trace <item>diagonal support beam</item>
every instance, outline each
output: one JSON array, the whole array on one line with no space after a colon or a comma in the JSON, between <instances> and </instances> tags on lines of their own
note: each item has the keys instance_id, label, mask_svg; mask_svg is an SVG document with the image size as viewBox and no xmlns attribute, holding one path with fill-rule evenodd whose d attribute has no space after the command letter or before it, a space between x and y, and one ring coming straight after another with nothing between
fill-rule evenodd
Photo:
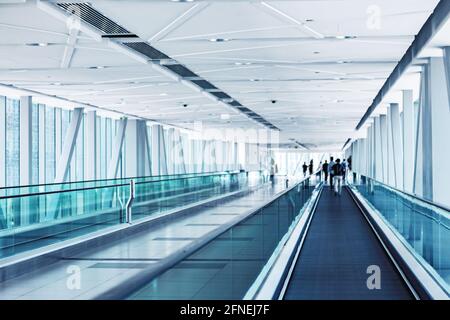
<instances>
[{"instance_id":1,"label":"diagonal support beam","mask_svg":"<svg viewBox=\"0 0 450 320\"><path fill-rule=\"evenodd\" d=\"M175 19L169 24L154 35L147 41L152 42L158 41L164 38L169 34L180 27L189 20L209 6L209 3L203 2L205 3L198 3L194 5L187 10Z\"/></svg>"},{"instance_id":2,"label":"diagonal support beam","mask_svg":"<svg viewBox=\"0 0 450 320\"><path fill-rule=\"evenodd\" d=\"M79 30L75 28L70 29L70 30L66 45L64 51L63 56L60 67L64 69L69 68L72 60L72 58L75 52L75 46L77 41L78 33L79 35Z\"/></svg>"},{"instance_id":3,"label":"diagonal support beam","mask_svg":"<svg viewBox=\"0 0 450 320\"><path fill-rule=\"evenodd\" d=\"M310 35L317 39L322 39L326 37L322 34L313 29L308 26L303 22L299 21L286 13L280 10L265 2L261 2L260 6L258 7L263 9L273 16L278 19L280 19L284 22L292 23L296 25L302 32L308 35Z\"/></svg>"},{"instance_id":4,"label":"diagonal support beam","mask_svg":"<svg viewBox=\"0 0 450 320\"><path fill-rule=\"evenodd\" d=\"M73 112L73 117L69 126L65 139L61 154L56 171L55 179L55 183L60 183L65 182L69 168L76 142L80 125L82 120L83 114L83 108L76 108Z\"/></svg>"},{"instance_id":5,"label":"diagonal support beam","mask_svg":"<svg viewBox=\"0 0 450 320\"><path fill-rule=\"evenodd\" d=\"M126 130L127 124L128 119L125 117L120 120L116 136L114 142L111 156L107 173L107 179L114 179L117 177L117 173L119 165L119 160L121 156L124 139Z\"/></svg>"}]
</instances>

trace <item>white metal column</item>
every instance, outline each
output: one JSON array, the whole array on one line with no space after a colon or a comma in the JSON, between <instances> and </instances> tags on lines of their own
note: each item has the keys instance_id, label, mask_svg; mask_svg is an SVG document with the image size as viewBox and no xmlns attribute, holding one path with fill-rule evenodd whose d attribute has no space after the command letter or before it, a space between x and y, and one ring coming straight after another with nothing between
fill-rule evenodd
<instances>
[{"instance_id":1,"label":"white metal column","mask_svg":"<svg viewBox=\"0 0 450 320\"><path fill-rule=\"evenodd\" d=\"M392 106L391 105L388 107L387 116L387 145L388 149L387 153L388 157L388 164L387 168L388 174L388 179L387 181L389 185L394 186L395 186L395 171L394 152L394 148L392 134L393 136L392 119L392 115L391 110Z\"/></svg>"},{"instance_id":2,"label":"white metal column","mask_svg":"<svg viewBox=\"0 0 450 320\"><path fill-rule=\"evenodd\" d=\"M30 185L32 180L32 96L21 96L20 99L20 161L19 159L20 167L20 185Z\"/></svg>"},{"instance_id":3,"label":"white metal column","mask_svg":"<svg viewBox=\"0 0 450 320\"><path fill-rule=\"evenodd\" d=\"M167 167L168 174L174 174L175 172L175 167L174 154L175 148L174 137L174 133L175 129L174 128L170 128L168 129L167 130L167 136L166 147Z\"/></svg>"},{"instance_id":4,"label":"white metal column","mask_svg":"<svg viewBox=\"0 0 450 320\"><path fill-rule=\"evenodd\" d=\"M85 168L85 180L95 180L97 176L96 172L97 164L97 155L96 157L97 149L96 145L97 137L97 132L96 111L90 111L86 113L85 128L85 146L86 144L85 153L85 163L87 164Z\"/></svg>"},{"instance_id":5,"label":"white metal column","mask_svg":"<svg viewBox=\"0 0 450 320\"><path fill-rule=\"evenodd\" d=\"M450 47L445 47L444 50L444 61L445 65L446 77L447 93L449 93L450 91ZM449 97L448 105L450 111L450 94L448 94L448 99Z\"/></svg>"},{"instance_id":6,"label":"white metal column","mask_svg":"<svg viewBox=\"0 0 450 320\"><path fill-rule=\"evenodd\" d=\"M62 151L62 135L63 137L62 128L62 110L59 108L55 108L55 163L56 167L58 167L60 158Z\"/></svg>"},{"instance_id":7,"label":"white metal column","mask_svg":"<svg viewBox=\"0 0 450 320\"><path fill-rule=\"evenodd\" d=\"M39 184L46 184L46 141L45 137L46 131L46 111L45 113L46 106L42 104L38 104L39 116L39 170Z\"/></svg>"},{"instance_id":8,"label":"white metal column","mask_svg":"<svg viewBox=\"0 0 450 320\"><path fill-rule=\"evenodd\" d=\"M415 154L414 119L413 90L404 90L403 93L403 158L403 187L404 191L412 193L413 191L414 155Z\"/></svg>"},{"instance_id":9,"label":"white metal column","mask_svg":"<svg viewBox=\"0 0 450 320\"><path fill-rule=\"evenodd\" d=\"M383 159L381 136L382 138L381 129L381 123L380 118L379 116L374 119L374 131L375 147L374 151L375 155L375 179L379 181L383 181Z\"/></svg>"},{"instance_id":10,"label":"white metal column","mask_svg":"<svg viewBox=\"0 0 450 320\"><path fill-rule=\"evenodd\" d=\"M61 183L66 181L69 170L70 165L75 147L79 129L82 120L83 114L83 108L75 108L73 112L73 116L71 121L67 132L65 136L64 143L60 156L57 156L59 159L56 170L55 179L55 183Z\"/></svg>"},{"instance_id":11,"label":"white metal column","mask_svg":"<svg viewBox=\"0 0 450 320\"><path fill-rule=\"evenodd\" d=\"M152 150L151 154L152 158L151 161L152 167L152 175L167 175L167 167L165 145L163 127L160 125L152 125L152 132L151 136L152 144L151 146Z\"/></svg>"},{"instance_id":12,"label":"white metal column","mask_svg":"<svg viewBox=\"0 0 450 320\"><path fill-rule=\"evenodd\" d=\"M449 191L450 189L450 172L449 168L450 150L450 134L449 127L450 123L449 94L446 78L446 73L444 59L441 57L430 59L429 67L428 88L430 107L425 110L430 113L429 117L431 126L430 130L432 142L431 147L432 154L430 155L432 160L432 199L436 202L450 205Z\"/></svg>"},{"instance_id":13,"label":"white metal column","mask_svg":"<svg viewBox=\"0 0 450 320\"><path fill-rule=\"evenodd\" d=\"M383 177L382 182L387 183L388 183L388 147L387 142L388 144L387 133L387 116L385 115L380 115L380 121L381 141L382 163L383 173Z\"/></svg>"},{"instance_id":14,"label":"white metal column","mask_svg":"<svg viewBox=\"0 0 450 320\"><path fill-rule=\"evenodd\" d=\"M399 104L391 104L389 109L390 113L391 124L392 146L392 154L394 166L393 168L394 180L394 185L396 188L403 189L403 152L401 127L399 109Z\"/></svg>"},{"instance_id":15,"label":"white metal column","mask_svg":"<svg viewBox=\"0 0 450 320\"><path fill-rule=\"evenodd\" d=\"M6 185L6 99L4 96L0 96L0 187L5 187Z\"/></svg>"},{"instance_id":16,"label":"white metal column","mask_svg":"<svg viewBox=\"0 0 450 320\"><path fill-rule=\"evenodd\" d=\"M414 135L415 139L415 147L414 164L413 187L413 193L418 195L423 196L423 173L424 169L422 164L423 162L423 148L422 117L422 112L425 99L425 67L421 73L420 90L420 95L419 102L417 106L417 115L415 111L415 131Z\"/></svg>"}]
</instances>

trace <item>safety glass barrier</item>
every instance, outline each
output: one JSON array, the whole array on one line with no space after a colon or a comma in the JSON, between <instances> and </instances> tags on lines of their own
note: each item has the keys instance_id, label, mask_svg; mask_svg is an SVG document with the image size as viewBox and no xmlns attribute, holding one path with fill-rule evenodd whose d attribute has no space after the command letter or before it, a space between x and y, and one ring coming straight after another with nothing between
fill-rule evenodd
<instances>
[{"instance_id":1,"label":"safety glass barrier","mask_svg":"<svg viewBox=\"0 0 450 320\"><path fill-rule=\"evenodd\" d=\"M372 179L364 176L355 175L353 185L358 191L381 216L383 220L418 261L449 295L450 293L450 209L396 189Z\"/></svg>"},{"instance_id":2,"label":"safety glass barrier","mask_svg":"<svg viewBox=\"0 0 450 320\"><path fill-rule=\"evenodd\" d=\"M276 248L282 237L286 234L296 218L301 214L301 210L310 198L314 189L313 183L307 178L279 197L229 229L194 253L181 261L171 268L148 282L126 298L134 300L175 299L242 299L256 279Z\"/></svg>"},{"instance_id":3,"label":"safety glass barrier","mask_svg":"<svg viewBox=\"0 0 450 320\"><path fill-rule=\"evenodd\" d=\"M0 258L63 241L100 230L106 227L112 226L127 222L127 204L130 199L130 182L109 186L105 186L37 193L24 195L0 196ZM147 180L133 179L135 199L130 207L134 220L210 198L257 185L266 181L265 175L261 172L234 172L191 176L185 177L159 177L155 179Z\"/></svg>"},{"instance_id":4,"label":"safety glass barrier","mask_svg":"<svg viewBox=\"0 0 450 320\"><path fill-rule=\"evenodd\" d=\"M25 186L13 186L0 188L0 196L6 196L23 195L32 193L53 192L53 191L70 190L95 187L110 186L127 183L131 178L137 182L154 181L170 178L178 178L200 176L207 176L213 174L235 173L239 171L225 171L223 172L216 172L194 173L179 174L155 176L131 177L126 178L106 179L95 180L79 181L59 183L41 184Z\"/></svg>"}]
</instances>

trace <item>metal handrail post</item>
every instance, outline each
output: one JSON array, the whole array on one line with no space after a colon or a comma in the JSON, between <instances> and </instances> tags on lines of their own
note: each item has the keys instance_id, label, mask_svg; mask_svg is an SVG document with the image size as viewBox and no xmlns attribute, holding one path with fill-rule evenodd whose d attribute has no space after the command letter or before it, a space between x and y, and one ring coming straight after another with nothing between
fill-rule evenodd
<instances>
[{"instance_id":1,"label":"metal handrail post","mask_svg":"<svg viewBox=\"0 0 450 320\"><path fill-rule=\"evenodd\" d=\"M135 196L135 180L131 178L129 186L130 191L130 195L126 205L126 223L131 224L132 222L132 204L134 200Z\"/></svg>"}]
</instances>

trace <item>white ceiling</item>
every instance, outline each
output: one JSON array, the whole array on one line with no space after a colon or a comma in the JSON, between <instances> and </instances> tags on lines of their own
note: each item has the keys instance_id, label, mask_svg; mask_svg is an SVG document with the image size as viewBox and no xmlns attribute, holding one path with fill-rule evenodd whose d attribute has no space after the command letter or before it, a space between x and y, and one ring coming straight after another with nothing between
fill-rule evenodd
<instances>
[{"instance_id":1,"label":"white ceiling","mask_svg":"<svg viewBox=\"0 0 450 320\"><path fill-rule=\"evenodd\" d=\"M354 135L354 128L391 72L437 4L439 0L393 0L238 1L196 1L187 3L168 1L109 1L91 0L92 6L112 20L150 43L154 47L178 61L281 129L282 141L294 139L302 143L316 145L318 150L341 147L348 138ZM242 114L234 114L224 106L158 72L148 64L144 64L109 46L106 41L98 42L85 33L70 36L67 24L39 9L34 0L24 3L0 5L0 83L13 85L171 124L190 127L193 121L203 121L205 126L222 127L249 127L257 125ZM67 42L74 41L74 50L67 68L62 68ZM379 25L371 18L380 12ZM230 120L222 120L220 114L230 114ZM29 46L36 43L44 43L48 46ZM211 39L223 39L228 41L215 42ZM105 68L91 69L100 66Z\"/></svg>"}]
</instances>

